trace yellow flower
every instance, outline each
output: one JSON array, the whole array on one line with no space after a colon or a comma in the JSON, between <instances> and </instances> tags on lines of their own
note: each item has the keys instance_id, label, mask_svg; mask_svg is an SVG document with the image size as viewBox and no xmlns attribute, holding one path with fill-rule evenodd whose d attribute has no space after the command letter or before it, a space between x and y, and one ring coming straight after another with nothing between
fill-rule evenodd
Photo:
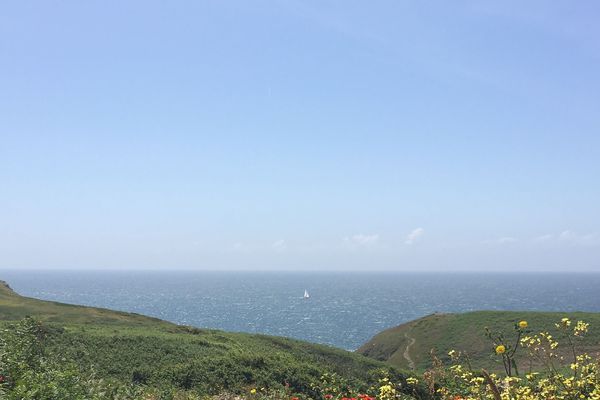
<instances>
[{"instance_id":1,"label":"yellow flower","mask_svg":"<svg viewBox=\"0 0 600 400\"><path fill-rule=\"evenodd\" d=\"M504 345L498 345L495 350L496 354L504 354L506 351L506 349Z\"/></svg>"},{"instance_id":2,"label":"yellow flower","mask_svg":"<svg viewBox=\"0 0 600 400\"><path fill-rule=\"evenodd\" d=\"M561 319L561 324L566 327L570 327L571 325L571 321L570 319L565 317Z\"/></svg>"},{"instance_id":3,"label":"yellow flower","mask_svg":"<svg viewBox=\"0 0 600 400\"><path fill-rule=\"evenodd\" d=\"M574 335L577 336L582 336L586 333L588 332L589 324L582 321L578 321L574 329Z\"/></svg>"},{"instance_id":4,"label":"yellow flower","mask_svg":"<svg viewBox=\"0 0 600 400\"><path fill-rule=\"evenodd\" d=\"M254 388L250 390L250 393L254 395L255 393L256 395L256 391L257 392L255 388Z\"/></svg>"},{"instance_id":5,"label":"yellow flower","mask_svg":"<svg viewBox=\"0 0 600 400\"><path fill-rule=\"evenodd\" d=\"M411 385L415 385L419 383L418 379L413 377L410 377L406 379L407 384Z\"/></svg>"},{"instance_id":6,"label":"yellow flower","mask_svg":"<svg viewBox=\"0 0 600 400\"><path fill-rule=\"evenodd\" d=\"M528 327L528 322L524 320L523 320L519 322L518 325L520 329L524 329Z\"/></svg>"},{"instance_id":7,"label":"yellow flower","mask_svg":"<svg viewBox=\"0 0 600 400\"><path fill-rule=\"evenodd\" d=\"M395 398L396 396L396 392L394 388L390 385L389 384L385 385L382 385L379 389L379 394L378 398L384 400L390 400Z\"/></svg>"},{"instance_id":8,"label":"yellow flower","mask_svg":"<svg viewBox=\"0 0 600 400\"><path fill-rule=\"evenodd\" d=\"M530 373L526 374L526 378L531 381L532 380L536 379L536 376L540 373L532 372L534 373Z\"/></svg>"},{"instance_id":9,"label":"yellow flower","mask_svg":"<svg viewBox=\"0 0 600 400\"><path fill-rule=\"evenodd\" d=\"M570 367L573 370L577 370L578 366L579 367L577 363L572 363L571 362Z\"/></svg>"}]
</instances>

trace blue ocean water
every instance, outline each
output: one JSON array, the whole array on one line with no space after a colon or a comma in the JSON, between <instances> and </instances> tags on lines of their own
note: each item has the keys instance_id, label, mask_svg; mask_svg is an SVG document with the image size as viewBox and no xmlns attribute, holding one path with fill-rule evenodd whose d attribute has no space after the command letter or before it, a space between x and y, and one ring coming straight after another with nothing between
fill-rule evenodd
<instances>
[{"instance_id":1,"label":"blue ocean water","mask_svg":"<svg viewBox=\"0 0 600 400\"><path fill-rule=\"evenodd\" d=\"M0 271L0 279L5 280L20 294L37 298L141 313L177 323L209 328L286 336L353 350L381 330L435 312L459 312L475 310L523 310L600 311L600 274L494 274L402 273L198 272L118 271ZM310 299L303 300L304 289L310 293Z\"/></svg>"}]
</instances>

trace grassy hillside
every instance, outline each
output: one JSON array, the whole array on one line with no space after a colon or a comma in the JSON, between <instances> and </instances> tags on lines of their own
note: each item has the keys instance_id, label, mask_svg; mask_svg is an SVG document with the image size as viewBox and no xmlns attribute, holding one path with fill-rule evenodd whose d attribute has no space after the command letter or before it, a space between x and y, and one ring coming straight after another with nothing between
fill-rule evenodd
<instances>
[{"instance_id":1,"label":"grassy hillside","mask_svg":"<svg viewBox=\"0 0 600 400\"><path fill-rule=\"evenodd\" d=\"M401 374L387 365L361 355L330 347L284 338L186 327L139 315L96 308L70 305L27 298L19 295L2 282L0 286L0 319L4 325L29 315L42 321L46 333L45 346L49 352L75 362L83 369L93 369L100 377L161 387L166 386L185 389L194 389L200 393L243 392L252 387L283 387L286 382L295 392L310 393L312 384L318 381L323 373L336 373L354 387L367 387L376 381L375 370L384 369L401 378Z\"/></svg>"},{"instance_id":2,"label":"grassy hillside","mask_svg":"<svg viewBox=\"0 0 600 400\"><path fill-rule=\"evenodd\" d=\"M165 329L166 328L175 328L174 324L162 320L133 313L128 313L99 308L80 306L40 300L21 296L14 292L6 282L0 280L0 320L7 321L18 320L26 316L34 316L41 321L52 323L85 324L101 324L107 326L133 326Z\"/></svg>"},{"instance_id":3,"label":"grassy hillside","mask_svg":"<svg viewBox=\"0 0 600 400\"><path fill-rule=\"evenodd\" d=\"M600 349L600 313L580 313L489 311L481 311L461 314L435 314L383 331L359 348L357 352L377 360L386 361L400 368L415 368L419 370L425 369L431 365L430 351L434 349L437 356L448 362L447 353L452 349L469 353L473 366L497 370L503 367L496 361L499 357L493 357L493 347L484 333L487 326L493 331L502 332L508 337L514 336L514 324L522 319L528 321L528 330L533 332L548 331L556 337L560 336L554 324L564 317L569 317L574 320L583 320L591 324L590 331L586 338L578 344L580 350L596 354Z\"/></svg>"}]
</instances>

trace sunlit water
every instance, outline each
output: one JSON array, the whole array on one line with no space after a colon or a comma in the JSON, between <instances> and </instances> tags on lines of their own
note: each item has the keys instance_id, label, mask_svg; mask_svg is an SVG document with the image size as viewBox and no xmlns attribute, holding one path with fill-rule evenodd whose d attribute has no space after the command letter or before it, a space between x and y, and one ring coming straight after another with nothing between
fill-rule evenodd
<instances>
[{"instance_id":1,"label":"sunlit water","mask_svg":"<svg viewBox=\"0 0 600 400\"><path fill-rule=\"evenodd\" d=\"M600 311L600 274L448 274L430 273L424 274L338 273L196 272L127 272L21 271L0 271L0 279L6 280L20 294L37 298L141 313L181 324L228 330L287 336L354 350L379 331L434 312L458 312L474 310L517 310ZM302 299L306 288L310 294L309 300Z\"/></svg>"}]
</instances>

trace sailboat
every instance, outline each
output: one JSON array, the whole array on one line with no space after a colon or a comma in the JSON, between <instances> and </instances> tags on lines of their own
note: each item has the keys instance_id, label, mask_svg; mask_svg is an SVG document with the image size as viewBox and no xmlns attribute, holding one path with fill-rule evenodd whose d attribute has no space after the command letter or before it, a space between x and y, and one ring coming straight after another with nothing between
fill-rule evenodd
<instances>
[{"instance_id":1,"label":"sailboat","mask_svg":"<svg viewBox=\"0 0 600 400\"><path fill-rule=\"evenodd\" d=\"M307 290L305 289L303 298L306 299L308 299L310 296Z\"/></svg>"}]
</instances>

